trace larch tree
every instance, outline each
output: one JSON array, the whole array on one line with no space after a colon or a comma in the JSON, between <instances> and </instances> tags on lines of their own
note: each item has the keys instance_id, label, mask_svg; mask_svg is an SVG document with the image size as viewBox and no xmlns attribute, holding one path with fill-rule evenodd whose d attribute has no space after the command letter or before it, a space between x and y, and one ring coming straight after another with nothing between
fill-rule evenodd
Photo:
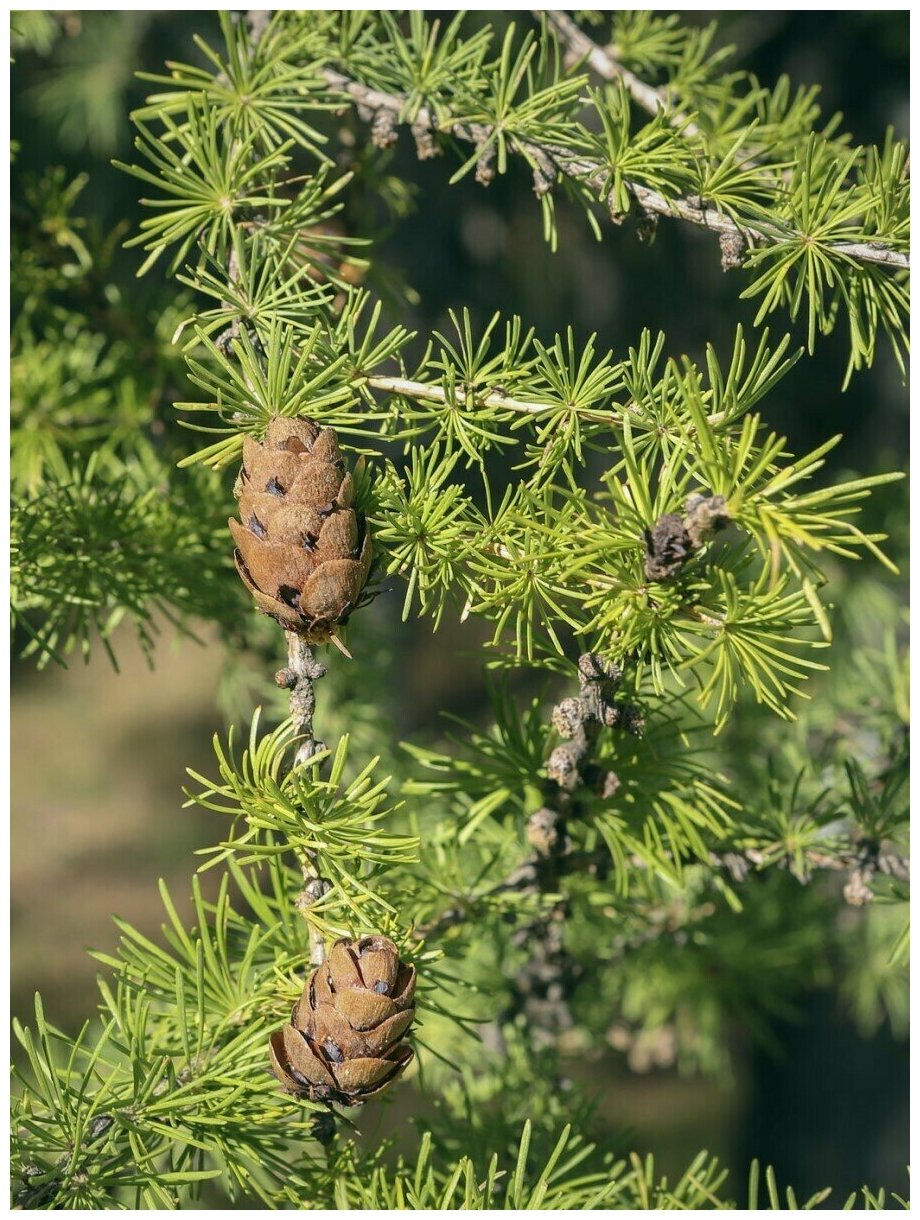
<instances>
[{"instance_id":1,"label":"larch tree","mask_svg":"<svg viewBox=\"0 0 920 1220\"><path fill-rule=\"evenodd\" d=\"M836 437L799 454L768 423L788 373L837 331L847 336L840 395L888 348L904 369L908 303L908 151L892 134L863 147L821 114L812 89L761 83L732 66L713 29L650 13L455 14L288 10L220 16L220 42L199 39L197 64L170 62L135 114L134 176L146 215L128 241L140 276L166 281L170 298L152 332L108 281L112 245L80 219L80 180L46 177L13 227L13 610L18 639L40 666L101 645L116 660L116 629L130 623L154 661L158 630L207 623L227 647L228 681L261 672L260 709L241 727L215 733L213 769L190 774L186 802L224 814L225 833L190 871L196 919L187 927L164 887L164 936L154 941L120 921L118 949L99 953L101 1009L72 1037L38 1001L29 1027L17 1025L13 1202L22 1208L174 1208L205 1200L294 1208L649 1208L805 1206L756 1165L740 1185L703 1152L677 1181L597 1128L590 1090L571 1088L570 1063L612 1043L625 1056L723 1073L733 1027L761 1028L833 964L833 983L867 1023L904 1018L907 939L906 685L901 611L877 577L896 566L863 509L897 473L822 479ZM650 238L664 225L698 228L757 314L728 347L694 361L637 321L630 336L538 335L520 310L479 324L459 299L445 329L418 335L400 319L408 289L376 273L374 231L424 207L424 190L396 171L392 150L405 142L452 182L510 177L533 191L547 244L564 261L563 212L607 242ZM386 709L400 670L378 610L400 598L402 622L480 620L493 703L490 721L396 742ZM354 1117L400 1098L415 1120L399 1140L356 1138ZM871 1182L848 1205L883 1207L888 1196ZM647 275L667 274L650 248Z\"/></svg>"}]
</instances>

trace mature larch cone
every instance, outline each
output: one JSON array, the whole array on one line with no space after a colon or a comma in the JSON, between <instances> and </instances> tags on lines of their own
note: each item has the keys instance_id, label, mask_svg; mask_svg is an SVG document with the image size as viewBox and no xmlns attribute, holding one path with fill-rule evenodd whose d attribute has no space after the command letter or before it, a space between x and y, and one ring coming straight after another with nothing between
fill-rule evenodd
<instances>
[{"instance_id":1,"label":"mature larch cone","mask_svg":"<svg viewBox=\"0 0 920 1220\"><path fill-rule=\"evenodd\" d=\"M351 475L347 473L334 431L307 420L276 417L269 423L262 445L248 437L244 439L242 471L236 488L241 522L231 519L229 525L237 548L235 555L238 572L260 608L287 629L304 636L309 643L337 642L335 629L354 610L367 579L372 557L369 530L353 509L354 489Z\"/></svg>"},{"instance_id":2,"label":"mature larch cone","mask_svg":"<svg viewBox=\"0 0 920 1220\"><path fill-rule=\"evenodd\" d=\"M380 935L335 942L325 962L311 973L289 1023L270 1036L271 1067L285 1089L301 1097L343 1105L355 1105L389 1087L411 1062L414 1051L401 1043L414 1017L415 967L401 963L396 946L387 938Z\"/></svg>"}]
</instances>

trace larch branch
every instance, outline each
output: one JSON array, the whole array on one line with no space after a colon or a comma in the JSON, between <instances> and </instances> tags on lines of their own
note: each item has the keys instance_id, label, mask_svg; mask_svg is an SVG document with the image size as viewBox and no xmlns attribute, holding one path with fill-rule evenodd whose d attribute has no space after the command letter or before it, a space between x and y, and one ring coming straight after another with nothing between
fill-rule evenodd
<instances>
[{"instance_id":1,"label":"larch branch","mask_svg":"<svg viewBox=\"0 0 920 1220\"><path fill-rule=\"evenodd\" d=\"M443 386L414 381L399 377L371 375L366 380L366 384L373 389L409 398L446 404L453 399L461 405L477 408L495 408L531 415L544 415L559 409L560 403L542 403L518 400L495 388L488 389L481 393L473 392L459 386L450 391ZM584 418L590 418L602 423L609 423L616 418L615 412L586 412L579 409L578 414Z\"/></svg>"},{"instance_id":2,"label":"larch branch","mask_svg":"<svg viewBox=\"0 0 920 1220\"><path fill-rule=\"evenodd\" d=\"M806 237L792 228L772 223L742 224L702 200L686 197L667 198L655 190L629 180L623 184L644 213L680 219L730 239L740 238L750 247L768 244L804 242ZM601 193L609 175L603 162L576 154L550 142L515 137L507 143L538 166L551 164L558 172ZM357 105L376 114L385 113L395 122L408 122L408 103L404 97L374 89L331 69L325 69L322 74L330 90L346 95ZM904 269L909 268L909 256L882 243L868 242L828 242L824 248L828 251L859 262ZM461 121L450 121L440 125L427 107L419 107L412 120L413 131L440 132L481 147L491 133L489 128Z\"/></svg>"},{"instance_id":3,"label":"larch branch","mask_svg":"<svg viewBox=\"0 0 920 1220\"><path fill-rule=\"evenodd\" d=\"M374 390L424 402L447 404L454 401L471 409L493 408L534 416L542 416L557 412L566 406L582 420L608 426L622 421L626 413L635 414L638 409L634 403L614 404L609 410L589 410L575 405L558 402L539 402L516 399L495 386L478 393L458 385L447 390L443 385L416 381L401 377L381 375L369 375L360 383ZM725 418L725 411L709 413L706 418L710 424L717 424Z\"/></svg>"}]
</instances>

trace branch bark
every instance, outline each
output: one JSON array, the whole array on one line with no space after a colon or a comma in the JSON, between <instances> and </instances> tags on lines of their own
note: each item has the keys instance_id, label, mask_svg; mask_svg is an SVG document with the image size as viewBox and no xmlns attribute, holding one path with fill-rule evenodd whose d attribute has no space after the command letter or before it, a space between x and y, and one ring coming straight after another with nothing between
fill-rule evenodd
<instances>
[{"instance_id":1,"label":"branch bark","mask_svg":"<svg viewBox=\"0 0 920 1220\"><path fill-rule=\"evenodd\" d=\"M577 813L577 792L585 785L610 794L620 785L616 775L593 764L591 757L595 741L604 727L616 727L641 734L643 723L637 708L615 699L621 670L589 652L579 659L580 696L565 699L552 710L552 724L564 741L550 753L546 766L545 804L528 819L527 838L533 850L506 878L475 901L514 891L554 899L515 931L511 942L527 950L527 958L513 981L510 1005L499 1019L496 1043L501 1044L500 1027L522 1011L535 1045L551 1045L574 1023L567 1001L578 970L564 943L569 901L560 888L563 877L577 868L597 868L598 862L573 851L566 830L566 819ZM415 929L417 939L425 939L469 919L476 902L449 908L434 920ZM599 865L606 870L608 859L602 860Z\"/></svg>"},{"instance_id":2,"label":"branch bark","mask_svg":"<svg viewBox=\"0 0 920 1220\"><path fill-rule=\"evenodd\" d=\"M286 632L288 647L288 667L276 673L276 682L289 690L291 716L297 733L302 739L295 756L294 766L305 764L326 746L314 737L315 682L326 674L326 668L313 657L312 651L302 637L293 632ZM324 896L329 890L329 883L319 876L311 859L303 863L304 888L294 903L302 911ZM321 965L325 957L325 948L322 933L310 924L310 955L311 969Z\"/></svg>"},{"instance_id":3,"label":"branch bark","mask_svg":"<svg viewBox=\"0 0 920 1220\"><path fill-rule=\"evenodd\" d=\"M561 403L542 403L515 399L500 389L492 387L480 393L470 391L457 385L452 391L453 399L460 405L471 409L494 408L535 416L545 415L559 410ZM378 391L416 400L447 404L453 400L443 385L415 381L401 377L370 374L359 383ZM605 411L594 411L572 406L572 411L585 421L608 425L621 421L626 413L638 414L638 407L630 402ZM710 424L717 424L725 417L725 411L709 413L706 418Z\"/></svg>"}]
</instances>

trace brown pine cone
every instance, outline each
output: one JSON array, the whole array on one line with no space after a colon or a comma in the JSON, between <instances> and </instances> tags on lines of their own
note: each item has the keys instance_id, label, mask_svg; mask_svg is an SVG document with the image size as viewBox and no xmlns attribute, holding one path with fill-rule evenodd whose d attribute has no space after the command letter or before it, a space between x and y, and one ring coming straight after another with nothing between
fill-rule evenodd
<instances>
[{"instance_id":1,"label":"brown pine cone","mask_svg":"<svg viewBox=\"0 0 920 1220\"><path fill-rule=\"evenodd\" d=\"M229 525L237 548L235 555L237 570L261 610L276 619L284 628L304 636L309 643L338 642L335 630L355 607L366 582L372 558L369 530L353 509L354 488L351 475L346 471L334 431L307 420L276 417L269 423L262 445L247 436L243 444L243 465L237 489L241 522L231 519Z\"/></svg>"},{"instance_id":2,"label":"brown pine cone","mask_svg":"<svg viewBox=\"0 0 920 1220\"><path fill-rule=\"evenodd\" d=\"M396 946L385 936L368 936L355 941L337 940L326 961L311 974L293 1011L291 1022L270 1036L270 1055L273 1071L286 1090L301 1097L348 1106L355 1105L384 1090L399 1077L414 1057L412 1048L400 1044L414 1016L415 967L401 964Z\"/></svg>"}]
</instances>

